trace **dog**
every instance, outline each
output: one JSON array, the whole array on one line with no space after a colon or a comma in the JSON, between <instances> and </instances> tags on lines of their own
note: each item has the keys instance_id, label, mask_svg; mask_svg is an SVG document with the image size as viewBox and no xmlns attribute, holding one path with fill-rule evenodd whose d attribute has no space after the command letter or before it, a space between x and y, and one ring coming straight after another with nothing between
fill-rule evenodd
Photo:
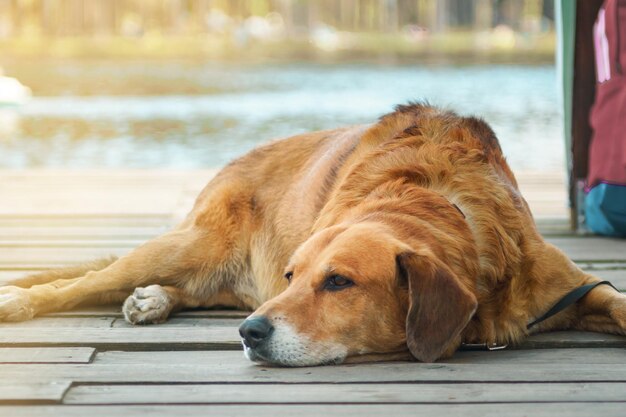
<instances>
[{"instance_id":1,"label":"dog","mask_svg":"<svg viewBox=\"0 0 626 417\"><path fill-rule=\"evenodd\" d=\"M124 317L132 324L161 323L176 310L222 305L256 310L240 326L245 356L255 362L287 366L300 366L405 359L430 362L451 356L462 343L516 344L528 335L527 323L543 314L569 290L601 280L582 271L559 250L543 240L491 128L479 118L465 117L421 103L401 105L374 124L305 134L263 145L223 168L200 193L191 212L175 229L140 246L125 256L26 277L0 289L0 321L19 321L85 304L123 303ZM626 297L608 286L598 286L579 302L538 325L534 330L573 329L626 334Z\"/></svg>"}]
</instances>

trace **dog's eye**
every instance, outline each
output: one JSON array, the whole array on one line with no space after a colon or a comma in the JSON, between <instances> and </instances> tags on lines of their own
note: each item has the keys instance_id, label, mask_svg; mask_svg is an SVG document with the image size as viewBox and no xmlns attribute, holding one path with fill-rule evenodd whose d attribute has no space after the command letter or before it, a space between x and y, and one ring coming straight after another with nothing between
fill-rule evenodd
<instances>
[{"instance_id":1,"label":"dog's eye","mask_svg":"<svg viewBox=\"0 0 626 417\"><path fill-rule=\"evenodd\" d=\"M289 281L290 283L293 276L293 272L290 271L290 272L285 273L284 278L287 279L288 283Z\"/></svg>"},{"instance_id":2,"label":"dog's eye","mask_svg":"<svg viewBox=\"0 0 626 417\"><path fill-rule=\"evenodd\" d=\"M332 275L325 280L324 289L334 291L344 289L350 287L355 283L349 279L340 275Z\"/></svg>"}]
</instances>

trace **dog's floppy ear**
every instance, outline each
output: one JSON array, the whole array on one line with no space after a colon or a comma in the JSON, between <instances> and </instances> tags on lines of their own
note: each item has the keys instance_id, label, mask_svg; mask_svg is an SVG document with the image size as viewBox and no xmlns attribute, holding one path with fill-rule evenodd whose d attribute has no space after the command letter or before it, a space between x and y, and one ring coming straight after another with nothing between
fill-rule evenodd
<instances>
[{"instance_id":1,"label":"dog's floppy ear","mask_svg":"<svg viewBox=\"0 0 626 417\"><path fill-rule=\"evenodd\" d=\"M408 286L409 296L409 307L406 319L407 346L414 357L423 362L433 362L441 356L466 326L476 310L477 302L476 298L455 275L452 271L432 254L419 254L409 251L398 254L397 262L401 280Z\"/></svg>"}]
</instances>

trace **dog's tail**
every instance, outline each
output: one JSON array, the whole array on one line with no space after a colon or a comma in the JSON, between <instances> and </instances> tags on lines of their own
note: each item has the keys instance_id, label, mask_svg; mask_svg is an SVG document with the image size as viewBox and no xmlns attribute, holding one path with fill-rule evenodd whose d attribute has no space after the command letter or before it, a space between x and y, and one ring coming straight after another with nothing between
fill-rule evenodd
<instances>
[{"instance_id":1,"label":"dog's tail","mask_svg":"<svg viewBox=\"0 0 626 417\"><path fill-rule=\"evenodd\" d=\"M43 284L62 279L68 279L80 277L91 271L98 271L105 268L117 260L117 257L111 257L97 260L79 265L62 268L53 269L14 280L5 284L25 288L30 288L31 286Z\"/></svg>"}]
</instances>

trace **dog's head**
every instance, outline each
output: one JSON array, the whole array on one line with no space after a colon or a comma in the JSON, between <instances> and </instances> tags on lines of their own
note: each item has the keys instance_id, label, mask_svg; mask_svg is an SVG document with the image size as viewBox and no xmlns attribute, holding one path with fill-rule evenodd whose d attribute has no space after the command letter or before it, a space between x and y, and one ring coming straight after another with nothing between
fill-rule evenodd
<instances>
[{"instance_id":1,"label":"dog's head","mask_svg":"<svg viewBox=\"0 0 626 417\"><path fill-rule=\"evenodd\" d=\"M377 223L361 223L349 226L339 225L317 232L295 252L285 274L290 286L278 296L264 304L241 325L240 330L246 355L251 361L288 366L307 366L342 362L347 358L369 355L390 354L409 351L418 360L429 362L437 359L451 346L458 342L459 336L475 312L477 300L465 283L453 271L440 261L426 245L417 248L407 245L393 235L392 231Z\"/></svg>"}]
</instances>

